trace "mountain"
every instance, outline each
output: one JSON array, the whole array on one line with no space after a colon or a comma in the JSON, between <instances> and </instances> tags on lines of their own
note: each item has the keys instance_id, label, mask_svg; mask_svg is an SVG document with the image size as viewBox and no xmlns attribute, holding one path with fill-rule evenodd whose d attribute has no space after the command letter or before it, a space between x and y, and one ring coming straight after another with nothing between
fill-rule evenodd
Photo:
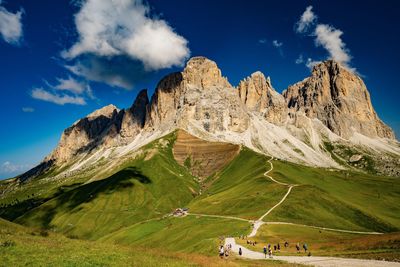
<instances>
[{"instance_id":1,"label":"mountain","mask_svg":"<svg viewBox=\"0 0 400 267\"><path fill-rule=\"evenodd\" d=\"M189 60L183 71L169 74L158 83L154 95L149 99L146 90L141 91L129 109L121 110L112 105L104 107L79 120L64 131L57 147L39 166L19 176L21 182L50 172L53 176L66 176L92 166L104 158L112 162L152 141L178 129L182 129L202 140L244 145L258 152L284 160L310 166L345 169L356 169L385 175L400 176L400 145L391 129L381 121L372 106L368 91L361 78L338 63L330 60L319 63L313 69L310 77L289 87L281 94L275 91L270 78L258 71L241 81L237 87L232 86L222 74L216 63L204 57L194 57Z\"/></svg>"}]
</instances>

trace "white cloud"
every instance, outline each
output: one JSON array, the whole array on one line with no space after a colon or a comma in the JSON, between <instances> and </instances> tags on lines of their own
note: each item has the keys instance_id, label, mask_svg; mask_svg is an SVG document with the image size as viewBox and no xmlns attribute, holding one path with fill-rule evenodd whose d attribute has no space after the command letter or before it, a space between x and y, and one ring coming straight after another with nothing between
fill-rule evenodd
<instances>
[{"instance_id":1,"label":"white cloud","mask_svg":"<svg viewBox=\"0 0 400 267\"><path fill-rule=\"evenodd\" d=\"M261 44L264 44L268 41L265 39L261 39L257 41Z\"/></svg>"},{"instance_id":2,"label":"white cloud","mask_svg":"<svg viewBox=\"0 0 400 267\"><path fill-rule=\"evenodd\" d=\"M283 44L284 43L277 41L279 40L273 40L272 45L273 43L273 46L278 48L282 46Z\"/></svg>"},{"instance_id":3,"label":"white cloud","mask_svg":"<svg viewBox=\"0 0 400 267\"><path fill-rule=\"evenodd\" d=\"M10 12L4 8L5 7L0 6L0 34L5 41L12 44L18 44L23 36L23 32L21 19L22 19L23 10L21 10L15 13ZM1 6L1 2L0 0L0 4Z\"/></svg>"},{"instance_id":4,"label":"white cloud","mask_svg":"<svg viewBox=\"0 0 400 267\"><path fill-rule=\"evenodd\" d=\"M350 54L348 49L346 48L346 44L342 41L341 36L343 33L342 31L333 27L329 25L323 24L318 24L315 30L315 42L316 46L321 46L325 48L328 52L331 58L336 61L344 65L344 66L348 66L348 64L352 58Z\"/></svg>"},{"instance_id":5,"label":"white cloud","mask_svg":"<svg viewBox=\"0 0 400 267\"><path fill-rule=\"evenodd\" d=\"M31 95L33 98L53 103L60 105L68 104L85 105L86 105L86 102L84 98L80 96L73 96L65 94L60 94L48 91L42 88L36 88L32 90Z\"/></svg>"},{"instance_id":6,"label":"white cloud","mask_svg":"<svg viewBox=\"0 0 400 267\"><path fill-rule=\"evenodd\" d=\"M304 59L302 54L299 55L299 56L295 61L296 64L300 64L304 63Z\"/></svg>"},{"instance_id":7,"label":"white cloud","mask_svg":"<svg viewBox=\"0 0 400 267\"><path fill-rule=\"evenodd\" d=\"M63 90L71 92L75 94L80 94L84 93L87 89L89 85L87 83L78 81L70 76L66 79L61 78L57 78L58 84L53 87L58 90Z\"/></svg>"},{"instance_id":8,"label":"white cloud","mask_svg":"<svg viewBox=\"0 0 400 267\"><path fill-rule=\"evenodd\" d=\"M27 113L31 113L35 111L35 109L31 107L22 107L22 111Z\"/></svg>"},{"instance_id":9,"label":"white cloud","mask_svg":"<svg viewBox=\"0 0 400 267\"><path fill-rule=\"evenodd\" d=\"M16 173L25 171L32 167L33 166L28 164L24 164L18 165L20 164L15 164L9 161L5 161L0 167L0 173L5 174L14 174Z\"/></svg>"},{"instance_id":10,"label":"white cloud","mask_svg":"<svg viewBox=\"0 0 400 267\"><path fill-rule=\"evenodd\" d=\"M321 61L317 61L310 58L309 57L305 63L306 67L310 69L310 70L313 69L314 66L320 63L321 63Z\"/></svg>"},{"instance_id":11,"label":"white cloud","mask_svg":"<svg viewBox=\"0 0 400 267\"><path fill-rule=\"evenodd\" d=\"M311 25L312 25L316 22L317 18L317 17L312 10L313 7L312 6L308 6L302 15L299 20L296 24L297 25L296 30L296 32L301 33L303 33L307 31Z\"/></svg>"},{"instance_id":12,"label":"white cloud","mask_svg":"<svg viewBox=\"0 0 400 267\"><path fill-rule=\"evenodd\" d=\"M61 53L65 58L72 59L85 54L91 54L102 57L126 56L132 59L142 62L147 70L155 70L169 67L182 65L189 56L190 52L187 46L187 40L176 33L165 21L158 18L150 18L149 9L141 0L86 0L82 5L80 10L75 17L75 22L79 36L79 40L69 49Z\"/></svg>"}]
</instances>

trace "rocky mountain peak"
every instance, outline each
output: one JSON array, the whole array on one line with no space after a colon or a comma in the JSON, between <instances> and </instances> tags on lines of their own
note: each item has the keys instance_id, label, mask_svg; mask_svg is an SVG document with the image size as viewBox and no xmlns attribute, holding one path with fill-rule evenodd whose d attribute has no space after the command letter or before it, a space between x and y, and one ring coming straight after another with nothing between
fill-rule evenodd
<instances>
[{"instance_id":1,"label":"rocky mountain peak","mask_svg":"<svg viewBox=\"0 0 400 267\"><path fill-rule=\"evenodd\" d=\"M124 112L122 119L120 134L122 138L131 138L137 135L143 127L145 123L146 118L146 114L149 102L147 91L148 90L144 89L139 92L134 102L130 108Z\"/></svg>"},{"instance_id":2,"label":"rocky mountain peak","mask_svg":"<svg viewBox=\"0 0 400 267\"><path fill-rule=\"evenodd\" d=\"M119 112L119 110L115 105L111 104L108 105L103 107L97 110L96 110L88 115L87 116L86 118L91 119L98 118L96 117L103 116L109 118L111 118L113 115L114 111L117 112Z\"/></svg>"},{"instance_id":3,"label":"rocky mountain peak","mask_svg":"<svg viewBox=\"0 0 400 267\"><path fill-rule=\"evenodd\" d=\"M221 71L215 62L204 57L193 57L188 61L186 66L182 73L184 79L186 83L199 87L203 88L218 87L231 87L231 86L225 77L222 77Z\"/></svg>"},{"instance_id":4,"label":"rocky mountain peak","mask_svg":"<svg viewBox=\"0 0 400 267\"><path fill-rule=\"evenodd\" d=\"M380 120L372 106L369 93L362 79L354 73L332 60L327 60L314 66L311 76L289 87L283 94L287 101L291 117L295 118L297 113L302 113L311 118L317 118L327 126L333 132L346 139L352 137L355 132L371 137L379 137L394 138L394 132Z\"/></svg>"},{"instance_id":5,"label":"rocky mountain peak","mask_svg":"<svg viewBox=\"0 0 400 267\"><path fill-rule=\"evenodd\" d=\"M253 72L251 76L246 78L239 83L238 88L238 93L242 103L246 105L247 109L251 111L255 111L260 113L270 122L279 124L285 121L286 117L286 103L282 95L278 93L273 89L270 78L266 78L264 74L259 71Z\"/></svg>"}]
</instances>

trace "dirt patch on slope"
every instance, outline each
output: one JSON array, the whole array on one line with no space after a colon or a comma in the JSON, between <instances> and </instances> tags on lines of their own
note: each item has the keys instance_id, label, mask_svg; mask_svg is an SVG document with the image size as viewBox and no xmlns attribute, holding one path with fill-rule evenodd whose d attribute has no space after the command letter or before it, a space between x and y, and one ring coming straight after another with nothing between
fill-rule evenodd
<instances>
[{"instance_id":1,"label":"dirt patch on slope","mask_svg":"<svg viewBox=\"0 0 400 267\"><path fill-rule=\"evenodd\" d=\"M173 154L175 159L179 164L187 167L191 171L192 175L202 178L207 177L222 169L225 166L239 153L240 149L239 145L217 142L210 142L197 138L182 130L177 131L177 138L173 147Z\"/></svg>"}]
</instances>

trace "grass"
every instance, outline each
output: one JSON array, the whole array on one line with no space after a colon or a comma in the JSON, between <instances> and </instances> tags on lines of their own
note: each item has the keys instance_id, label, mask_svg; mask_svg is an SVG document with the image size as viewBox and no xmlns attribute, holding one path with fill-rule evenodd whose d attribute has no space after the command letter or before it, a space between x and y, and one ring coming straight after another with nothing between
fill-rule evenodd
<instances>
[{"instance_id":1,"label":"grass","mask_svg":"<svg viewBox=\"0 0 400 267\"><path fill-rule=\"evenodd\" d=\"M400 260L400 232L381 235L370 235L356 234L337 232L316 229L308 227L292 225L264 225L260 227L257 237L250 239L257 242L256 246L247 245L246 240L238 240L238 243L248 247L253 250L257 250L262 251L263 246L269 244L275 245L280 243L281 248L280 252L276 251L275 255L298 255L294 244L299 243L301 247L305 242L313 256L341 256L369 258L383 260ZM284 244L286 240L289 244L289 247L285 249ZM302 250L300 255L305 255L304 250Z\"/></svg>"},{"instance_id":2,"label":"grass","mask_svg":"<svg viewBox=\"0 0 400 267\"><path fill-rule=\"evenodd\" d=\"M170 266L174 267L187 266L267 266L298 266L275 261L269 261L268 263L261 261L248 261L239 259L232 257L226 260L222 260L217 257L206 256L195 253L190 253L172 252L165 249L143 248L145 247L120 245L103 242L79 240L67 238L61 235L49 232L47 236L43 236L40 231L23 227L7 221L0 219L0 266Z\"/></svg>"},{"instance_id":3,"label":"grass","mask_svg":"<svg viewBox=\"0 0 400 267\"><path fill-rule=\"evenodd\" d=\"M191 212L197 213L236 216L248 219L257 219L280 200L285 194L287 190L285 186L280 185L273 182L264 176L264 172L270 168L266 161L266 157L256 153L244 147L237 157L219 173L217 173L209 182L208 188L204 191L202 195L192 200L189 206Z\"/></svg>"},{"instance_id":4,"label":"grass","mask_svg":"<svg viewBox=\"0 0 400 267\"><path fill-rule=\"evenodd\" d=\"M258 218L282 199L288 190L287 186L278 184L264 176L265 171L269 170L268 157L245 148L226 166L214 175L199 183L189 172L187 167L179 165L173 158L172 147L176 137L174 132L143 147L135 157L121 161L118 166L107 172L103 171L107 166L107 160L93 170L64 180L36 179L32 182L21 185L12 180L0 182L0 192L10 191L0 195L0 216L31 227L46 229L51 237L27 236L26 243L33 242L30 238L41 238L61 240L57 246L64 242L71 245L64 253L73 253L73 244L79 247L77 238L97 241L89 243L113 251L114 242L121 259L132 250L163 252L186 264L184 255L205 255L207 259L212 258L220 241L219 237L225 235L239 236L250 232L250 226L248 222L219 218L189 216L182 218L163 217L178 207L189 207L191 213L233 216L252 220ZM273 160L274 169L269 174L277 180L296 185L283 204L272 211L264 220L289 222L349 230L391 232L400 230L400 207L397 203L400 198L400 183L398 179L353 172L314 168ZM359 236L324 232L320 233L313 229L274 225L260 231L259 240L263 242L267 240L307 240L316 253L369 257L373 254L382 257L398 257L395 250L382 248L391 245L396 248L398 240L396 234L373 236L363 239ZM11 257L28 250L24 242L10 238L18 245L8 247ZM354 242L354 249L350 249L341 243L349 241ZM114 260L101 259L107 265ZM361 246L363 242L370 244L370 248ZM73 239L64 238L55 231ZM88 256L97 253L88 251ZM228 264L237 264L236 260Z\"/></svg>"},{"instance_id":5,"label":"grass","mask_svg":"<svg viewBox=\"0 0 400 267\"><path fill-rule=\"evenodd\" d=\"M400 181L395 178L376 176L362 173L346 171L332 171L320 168L314 168L273 160L274 170L269 174L279 181L303 185L295 188L281 207L273 211L268 217L269 221L283 220L296 223L308 223L328 227L333 227L352 230L363 229L386 232L397 231L400 227L400 208L397 204L400 197Z\"/></svg>"},{"instance_id":6,"label":"grass","mask_svg":"<svg viewBox=\"0 0 400 267\"><path fill-rule=\"evenodd\" d=\"M103 238L104 241L113 241L122 244L130 244L143 246L152 248L157 247L164 248L173 251L196 253L201 253L207 255L216 255L218 246L224 240L223 236L235 235L236 236L246 233L250 228L250 224L246 222L236 221L227 219L196 216L188 216L181 218L177 218L173 217L157 220L141 223L123 229Z\"/></svg>"},{"instance_id":7,"label":"grass","mask_svg":"<svg viewBox=\"0 0 400 267\"><path fill-rule=\"evenodd\" d=\"M178 207L185 206L196 194L198 187L193 178L184 167L177 164L173 159L170 146L166 146L158 150L150 159L146 159L145 153L134 160L126 162L112 175L106 178L88 183L62 193L36 208L29 211L15 221L26 225L45 228L86 239L95 239L140 221L163 216ZM146 148L151 149L154 144Z\"/></svg>"}]
</instances>

